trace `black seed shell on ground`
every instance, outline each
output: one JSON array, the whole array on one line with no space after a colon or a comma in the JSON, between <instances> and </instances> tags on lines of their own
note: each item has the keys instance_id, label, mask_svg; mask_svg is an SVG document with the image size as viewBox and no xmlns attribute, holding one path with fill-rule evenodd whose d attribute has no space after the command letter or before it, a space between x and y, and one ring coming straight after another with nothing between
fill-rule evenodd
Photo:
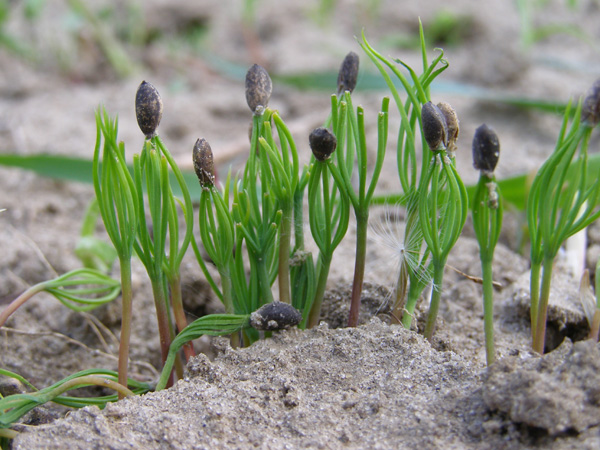
<instances>
[{"instance_id":1,"label":"black seed shell on ground","mask_svg":"<svg viewBox=\"0 0 600 450\"><path fill-rule=\"evenodd\" d=\"M162 117L163 105L161 97L156 88L151 84L145 81L143 81L138 88L135 101L136 115L139 127L146 137L151 137L156 131Z\"/></svg>"},{"instance_id":2,"label":"black seed shell on ground","mask_svg":"<svg viewBox=\"0 0 600 450\"><path fill-rule=\"evenodd\" d=\"M256 311L251 314L250 321L250 325L257 330L266 331L275 331L289 328L296 325L302 321L302 314L292 306L286 303L276 301L264 305Z\"/></svg>"}]
</instances>

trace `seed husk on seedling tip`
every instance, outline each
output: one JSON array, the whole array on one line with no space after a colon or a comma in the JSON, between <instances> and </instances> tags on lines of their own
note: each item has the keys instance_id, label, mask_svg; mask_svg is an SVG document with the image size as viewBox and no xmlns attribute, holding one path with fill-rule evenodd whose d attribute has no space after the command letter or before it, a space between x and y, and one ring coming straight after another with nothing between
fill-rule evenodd
<instances>
[{"instance_id":1,"label":"seed husk on seedling tip","mask_svg":"<svg viewBox=\"0 0 600 450\"><path fill-rule=\"evenodd\" d=\"M319 161L323 162L330 158L331 154L335 151L337 144L337 139L330 131L322 127L320 127L313 130L309 136L309 143L314 156Z\"/></svg>"},{"instance_id":2,"label":"seed husk on seedling tip","mask_svg":"<svg viewBox=\"0 0 600 450\"><path fill-rule=\"evenodd\" d=\"M494 130L488 127L485 123L476 129L474 137L472 150L473 154L473 163L474 167L490 178L495 169L499 158L500 146L498 138Z\"/></svg>"},{"instance_id":3,"label":"seed husk on seedling tip","mask_svg":"<svg viewBox=\"0 0 600 450\"><path fill-rule=\"evenodd\" d=\"M337 85L338 89L337 94L338 96L347 91L352 93L356 86L357 82L359 66L359 58L357 54L353 52L349 52L346 56L341 65L338 75Z\"/></svg>"},{"instance_id":4,"label":"seed husk on seedling tip","mask_svg":"<svg viewBox=\"0 0 600 450\"><path fill-rule=\"evenodd\" d=\"M531 244L531 265L530 286L532 334L534 351L543 354L546 349L546 328L554 262L561 247L565 240L584 229L600 217L600 183L593 168L588 162L588 149L592 132L598 118L600 91L600 82L595 82L587 97L572 110L572 103L568 104L564 114L563 124L554 151L539 170L531 185L527 202L528 226Z\"/></svg>"},{"instance_id":5,"label":"seed husk on seedling tip","mask_svg":"<svg viewBox=\"0 0 600 450\"><path fill-rule=\"evenodd\" d=\"M247 72L245 82L245 93L247 103L251 111L255 114L260 115L268 105L272 91L272 81L267 71L261 66L255 63Z\"/></svg>"},{"instance_id":6,"label":"seed husk on seedling tip","mask_svg":"<svg viewBox=\"0 0 600 450\"><path fill-rule=\"evenodd\" d=\"M448 128L445 116L438 106L437 106L430 101L423 105L421 113L422 117L422 131L429 148L433 151L443 150L448 140Z\"/></svg>"},{"instance_id":7,"label":"seed husk on seedling tip","mask_svg":"<svg viewBox=\"0 0 600 450\"><path fill-rule=\"evenodd\" d=\"M203 188L209 188L213 186L215 178L214 173L214 163L212 150L208 142L204 138L200 139L197 139L193 149L193 163L195 171L200 183Z\"/></svg>"},{"instance_id":8,"label":"seed husk on seedling tip","mask_svg":"<svg viewBox=\"0 0 600 450\"><path fill-rule=\"evenodd\" d=\"M488 365L492 364L495 360L494 328L493 323L493 276L492 265L495 247L498 241L502 225L503 211L500 193L493 174L499 158L500 149L499 138L493 130L484 124L475 130L472 146L474 167L480 171L479 179L472 202L472 214L473 224L480 251L480 259L482 271L484 322L485 345L486 351L486 360Z\"/></svg>"},{"instance_id":9,"label":"seed husk on seedling tip","mask_svg":"<svg viewBox=\"0 0 600 450\"><path fill-rule=\"evenodd\" d=\"M587 124L592 127L596 125L600 122L600 78L592 86L588 92L586 97L583 102L582 111L581 121Z\"/></svg>"},{"instance_id":10,"label":"seed husk on seedling tip","mask_svg":"<svg viewBox=\"0 0 600 450\"><path fill-rule=\"evenodd\" d=\"M459 121L457 115L455 111L449 103L445 102L441 102L437 104L438 109L442 112L445 119L447 127L447 131L446 140L445 144L447 148L447 150L451 155L456 149L456 140L458 139L459 131Z\"/></svg>"},{"instance_id":11,"label":"seed husk on seedling tip","mask_svg":"<svg viewBox=\"0 0 600 450\"><path fill-rule=\"evenodd\" d=\"M160 122L162 117L163 105L161 97L156 88L151 84L143 80L137 90L135 103L136 115L139 127L148 140L153 137Z\"/></svg>"}]
</instances>

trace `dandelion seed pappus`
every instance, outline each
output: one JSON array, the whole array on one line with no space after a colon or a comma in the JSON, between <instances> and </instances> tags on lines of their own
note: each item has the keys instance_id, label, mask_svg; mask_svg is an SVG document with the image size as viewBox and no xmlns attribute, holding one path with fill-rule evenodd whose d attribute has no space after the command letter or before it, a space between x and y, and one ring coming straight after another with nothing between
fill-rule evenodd
<instances>
[{"instance_id":1,"label":"dandelion seed pappus","mask_svg":"<svg viewBox=\"0 0 600 450\"><path fill-rule=\"evenodd\" d=\"M386 207L379 215L374 215L369 227L369 239L380 248L378 252L380 256L377 262L382 262L387 267L388 278L391 278L392 288L386 301L393 297L397 298L396 302L404 301L406 286L401 286L408 284L409 274L416 275L418 280L425 284L431 283L431 275L427 269L429 261L429 256L424 257L422 249L422 237L417 221L406 220L409 215L400 205Z\"/></svg>"}]
</instances>

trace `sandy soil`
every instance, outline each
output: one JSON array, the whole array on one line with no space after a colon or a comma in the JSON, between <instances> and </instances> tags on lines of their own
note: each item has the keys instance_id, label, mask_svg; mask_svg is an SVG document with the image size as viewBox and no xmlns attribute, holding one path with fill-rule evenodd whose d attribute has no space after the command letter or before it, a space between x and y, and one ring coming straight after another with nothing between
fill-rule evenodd
<instances>
[{"instance_id":1,"label":"sandy soil","mask_svg":"<svg viewBox=\"0 0 600 450\"><path fill-rule=\"evenodd\" d=\"M229 448L524 448L591 449L600 448L600 346L582 340L588 327L577 299L578 281L560 260L554 287L549 327L556 350L541 358L529 350L527 259L517 253L524 218L517 212L509 212L495 261L495 277L502 285L495 302L498 363L485 369L480 286L448 267L437 333L432 346L417 333L387 324L386 304L393 281L392 255L375 240L369 243L361 328L335 329L346 317L355 241L351 232L336 255L323 319L328 323L306 332L290 330L246 349L232 350L224 340L199 339L195 346L211 356L200 355L188 365L186 378L171 389L119 402L101 411L94 407L68 413L52 406L42 406L25 417L12 448L150 449ZM143 78L159 87L166 108L159 132L182 165L190 167L191 149L198 136L210 141L221 172L243 164L250 114L244 101L244 82L216 71L217 57L247 67L257 60L277 74L330 70L334 73L348 50L360 51L354 39L364 26L368 39L379 49L418 67L419 53L392 45L398 37L414 35L420 17L428 30L442 11L450 11L465 21L460 44L443 44L450 66L432 91L433 101L450 101L462 121L457 165L466 184L475 182L478 174L472 170L470 144L475 128L485 121L499 134L503 150L497 172L500 178L536 169L553 148L561 117L479 100L451 83L466 83L503 96L523 96L563 102L584 93L600 74L597 48L569 34L555 34L524 49L517 10L513 2L427 1L337 1L331 16L317 14L319 2L257 1L256 29L259 46L241 28L242 2L232 0L195 2L156 0L145 2L142 17L150 31L161 37L143 46L128 46L134 74L123 80L114 76L88 28L74 21L64 2L50 1L34 25L20 18L17 8L6 29L40 48L40 61L31 65L0 48L0 152L61 154L91 157L95 138L94 110L101 103L120 118L120 136L131 155L141 147L143 137L135 122L133 102L137 86ZM94 195L91 186L45 179L30 173L0 167L0 240L0 308L33 284L81 266L73 252L85 209ZM17 372L41 388L77 371L94 367L116 369L120 301L86 314L71 312L49 296L39 295L22 307L0 332L0 367ZM140 380L155 380L161 360L149 283L140 263L134 266L134 312L131 372ZM275 83L271 105L278 109L307 153L306 137L327 115L330 92L303 92ZM571 10L556 0L535 14L534 25L575 24L597 42L600 5L590 0ZM221 310L190 254L182 266L186 308L192 318ZM469 222L448 264L474 277L480 273L477 245ZM363 104L372 124L383 93L361 90L360 79L354 102ZM392 151L378 189L383 193L399 189ZM587 267L594 267L600 251L600 226L589 229ZM179 36L202 25L201 53ZM373 209L372 219L383 221L384 209ZM428 307L421 305L418 313L422 319ZM2 381L3 393L12 387ZM598 147L597 134L590 145Z\"/></svg>"}]
</instances>

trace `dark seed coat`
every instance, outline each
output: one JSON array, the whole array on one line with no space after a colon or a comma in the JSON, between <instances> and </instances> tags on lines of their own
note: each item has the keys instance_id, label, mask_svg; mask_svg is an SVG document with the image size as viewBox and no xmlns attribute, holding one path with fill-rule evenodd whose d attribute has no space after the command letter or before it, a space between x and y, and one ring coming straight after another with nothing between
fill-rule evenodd
<instances>
[{"instance_id":1,"label":"dark seed coat","mask_svg":"<svg viewBox=\"0 0 600 450\"><path fill-rule=\"evenodd\" d=\"M193 150L193 163L196 174L202 187L210 187L214 185L214 167L213 154L209 143L204 139L198 139L195 144Z\"/></svg>"},{"instance_id":2,"label":"dark seed coat","mask_svg":"<svg viewBox=\"0 0 600 450\"><path fill-rule=\"evenodd\" d=\"M590 126L596 126L600 121L600 79L593 84L584 100L582 108L582 114L581 118L582 122L586 123Z\"/></svg>"},{"instance_id":3,"label":"dark seed coat","mask_svg":"<svg viewBox=\"0 0 600 450\"><path fill-rule=\"evenodd\" d=\"M446 145L447 141L448 131L445 117L440 108L431 102L428 102L423 105L421 113L422 119L422 128L424 137L429 147L433 151L440 150L442 145Z\"/></svg>"},{"instance_id":4,"label":"dark seed coat","mask_svg":"<svg viewBox=\"0 0 600 450\"><path fill-rule=\"evenodd\" d=\"M272 81L267 71L262 66L255 64L247 71L245 82L245 92L247 104L253 113L257 113L257 109L260 105L265 109L268 105L272 91Z\"/></svg>"},{"instance_id":5,"label":"dark seed coat","mask_svg":"<svg viewBox=\"0 0 600 450\"><path fill-rule=\"evenodd\" d=\"M335 150L337 145L337 141L335 136L330 131L325 128L320 127L313 130L309 136L309 143L314 156L317 160L322 162L327 160Z\"/></svg>"},{"instance_id":6,"label":"dark seed coat","mask_svg":"<svg viewBox=\"0 0 600 450\"><path fill-rule=\"evenodd\" d=\"M266 304L251 314L250 321L250 325L257 330L266 331L275 331L289 328L300 323L302 319L301 313L289 304L277 301Z\"/></svg>"},{"instance_id":7,"label":"dark seed coat","mask_svg":"<svg viewBox=\"0 0 600 450\"><path fill-rule=\"evenodd\" d=\"M148 139L154 135L162 117L163 105L161 97L156 88L151 84L145 81L143 81L138 88L136 95L135 105L138 124L141 130Z\"/></svg>"},{"instance_id":8,"label":"dark seed coat","mask_svg":"<svg viewBox=\"0 0 600 450\"><path fill-rule=\"evenodd\" d=\"M346 91L353 92L356 86L357 82L359 67L359 58L357 54L353 52L349 52L346 56L342 63L339 71L337 83L338 89L338 96Z\"/></svg>"},{"instance_id":9,"label":"dark seed coat","mask_svg":"<svg viewBox=\"0 0 600 450\"><path fill-rule=\"evenodd\" d=\"M500 145L498 137L494 130L489 127L485 124L484 124L477 128L474 135L472 147L473 157L473 164L475 168L483 172L490 173L494 171L499 159Z\"/></svg>"}]
</instances>

